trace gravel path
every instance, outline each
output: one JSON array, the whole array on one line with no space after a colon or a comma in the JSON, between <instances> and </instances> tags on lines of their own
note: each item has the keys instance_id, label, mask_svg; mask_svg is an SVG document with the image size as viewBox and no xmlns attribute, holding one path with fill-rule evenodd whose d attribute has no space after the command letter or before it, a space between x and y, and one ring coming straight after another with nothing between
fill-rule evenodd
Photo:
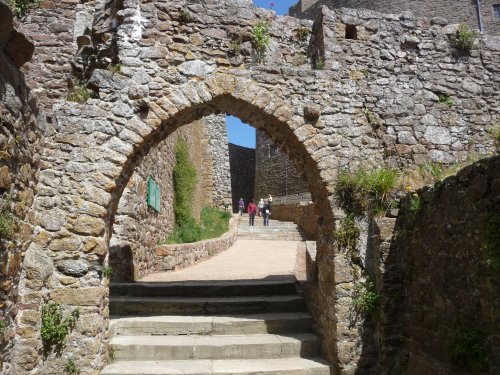
<instances>
[{"instance_id":1,"label":"gravel path","mask_svg":"<svg viewBox=\"0 0 500 375\"><path fill-rule=\"evenodd\" d=\"M147 276L139 281L158 282L200 280L233 280L256 279L267 279L278 280L294 278L297 254L297 247L300 242L294 241L241 240L237 240L235 244L229 249L205 261L178 271L158 273Z\"/></svg>"}]
</instances>

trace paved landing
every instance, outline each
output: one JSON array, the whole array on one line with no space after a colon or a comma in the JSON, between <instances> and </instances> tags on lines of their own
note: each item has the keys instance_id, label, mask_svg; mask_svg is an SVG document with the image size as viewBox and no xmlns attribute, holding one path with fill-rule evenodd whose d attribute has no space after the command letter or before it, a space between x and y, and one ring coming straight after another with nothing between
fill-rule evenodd
<instances>
[{"instance_id":1,"label":"paved landing","mask_svg":"<svg viewBox=\"0 0 500 375\"><path fill-rule=\"evenodd\" d=\"M296 270L298 241L241 240L237 240L231 248L205 261L178 271L152 274L145 277L139 281L156 282L163 282L193 280L239 280L258 279L279 280L294 279Z\"/></svg>"}]
</instances>

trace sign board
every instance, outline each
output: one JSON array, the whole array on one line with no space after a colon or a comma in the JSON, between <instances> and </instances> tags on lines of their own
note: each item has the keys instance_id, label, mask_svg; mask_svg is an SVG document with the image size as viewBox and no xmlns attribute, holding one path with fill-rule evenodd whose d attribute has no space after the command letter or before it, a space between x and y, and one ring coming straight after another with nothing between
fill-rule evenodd
<instances>
[{"instance_id":1,"label":"sign board","mask_svg":"<svg viewBox=\"0 0 500 375\"><path fill-rule=\"evenodd\" d=\"M149 177L148 181L147 198L147 203L149 207L150 207L157 212L160 212L160 190L158 184L154 181L152 177Z\"/></svg>"}]
</instances>

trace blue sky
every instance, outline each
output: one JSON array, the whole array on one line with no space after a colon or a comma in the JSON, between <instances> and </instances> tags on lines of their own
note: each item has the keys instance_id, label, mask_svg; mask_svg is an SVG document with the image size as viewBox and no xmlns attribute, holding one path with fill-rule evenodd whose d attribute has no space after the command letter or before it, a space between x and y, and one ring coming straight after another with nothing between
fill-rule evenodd
<instances>
[{"instance_id":1,"label":"blue sky","mask_svg":"<svg viewBox=\"0 0 500 375\"><path fill-rule=\"evenodd\" d=\"M238 118L231 116L227 116L227 122L228 138L229 142L238 145L251 148L255 148L255 129L252 127L241 122ZM276 0L272 1L266 0L253 0L254 5L264 8L270 8L271 3L275 4L272 8L280 15L284 15L288 13L289 7L297 3L299 0Z\"/></svg>"}]
</instances>

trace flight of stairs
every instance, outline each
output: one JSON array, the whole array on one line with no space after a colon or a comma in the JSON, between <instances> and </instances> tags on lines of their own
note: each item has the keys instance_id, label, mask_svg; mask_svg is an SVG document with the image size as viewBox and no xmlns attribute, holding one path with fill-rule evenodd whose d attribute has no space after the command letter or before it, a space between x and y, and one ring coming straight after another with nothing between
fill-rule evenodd
<instances>
[{"instance_id":1,"label":"flight of stairs","mask_svg":"<svg viewBox=\"0 0 500 375\"><path fill-rule=\"evenodd\" d=\"M112 317L110 327L113 336L111 340L115 360L102 371L102 375L118 374L123 375L230 375L322 375L334 374L327 362L319 358L319 340L311 331L311 317L305 310L304 300L297 291L294 281L208 281L203 282L115 284L111 286L110 311Z\"/></svg>"},{"instance_id":2,"label":"flight of stairs","mask_svg":"<svg viewBox=\"0 0 500 375\"><path fill-rule=\"evenodd\" d=\"M254 226L249 226L249 219L247 213L239 217L238 228L238 239L245 240L251 239L260 240L294 241L305 241L309 239L305 232L297 225L295 223L275 220L271 219L269 226L263 226L263 218L256 216L255 219Z\"/></svg>"}]
</instances>

